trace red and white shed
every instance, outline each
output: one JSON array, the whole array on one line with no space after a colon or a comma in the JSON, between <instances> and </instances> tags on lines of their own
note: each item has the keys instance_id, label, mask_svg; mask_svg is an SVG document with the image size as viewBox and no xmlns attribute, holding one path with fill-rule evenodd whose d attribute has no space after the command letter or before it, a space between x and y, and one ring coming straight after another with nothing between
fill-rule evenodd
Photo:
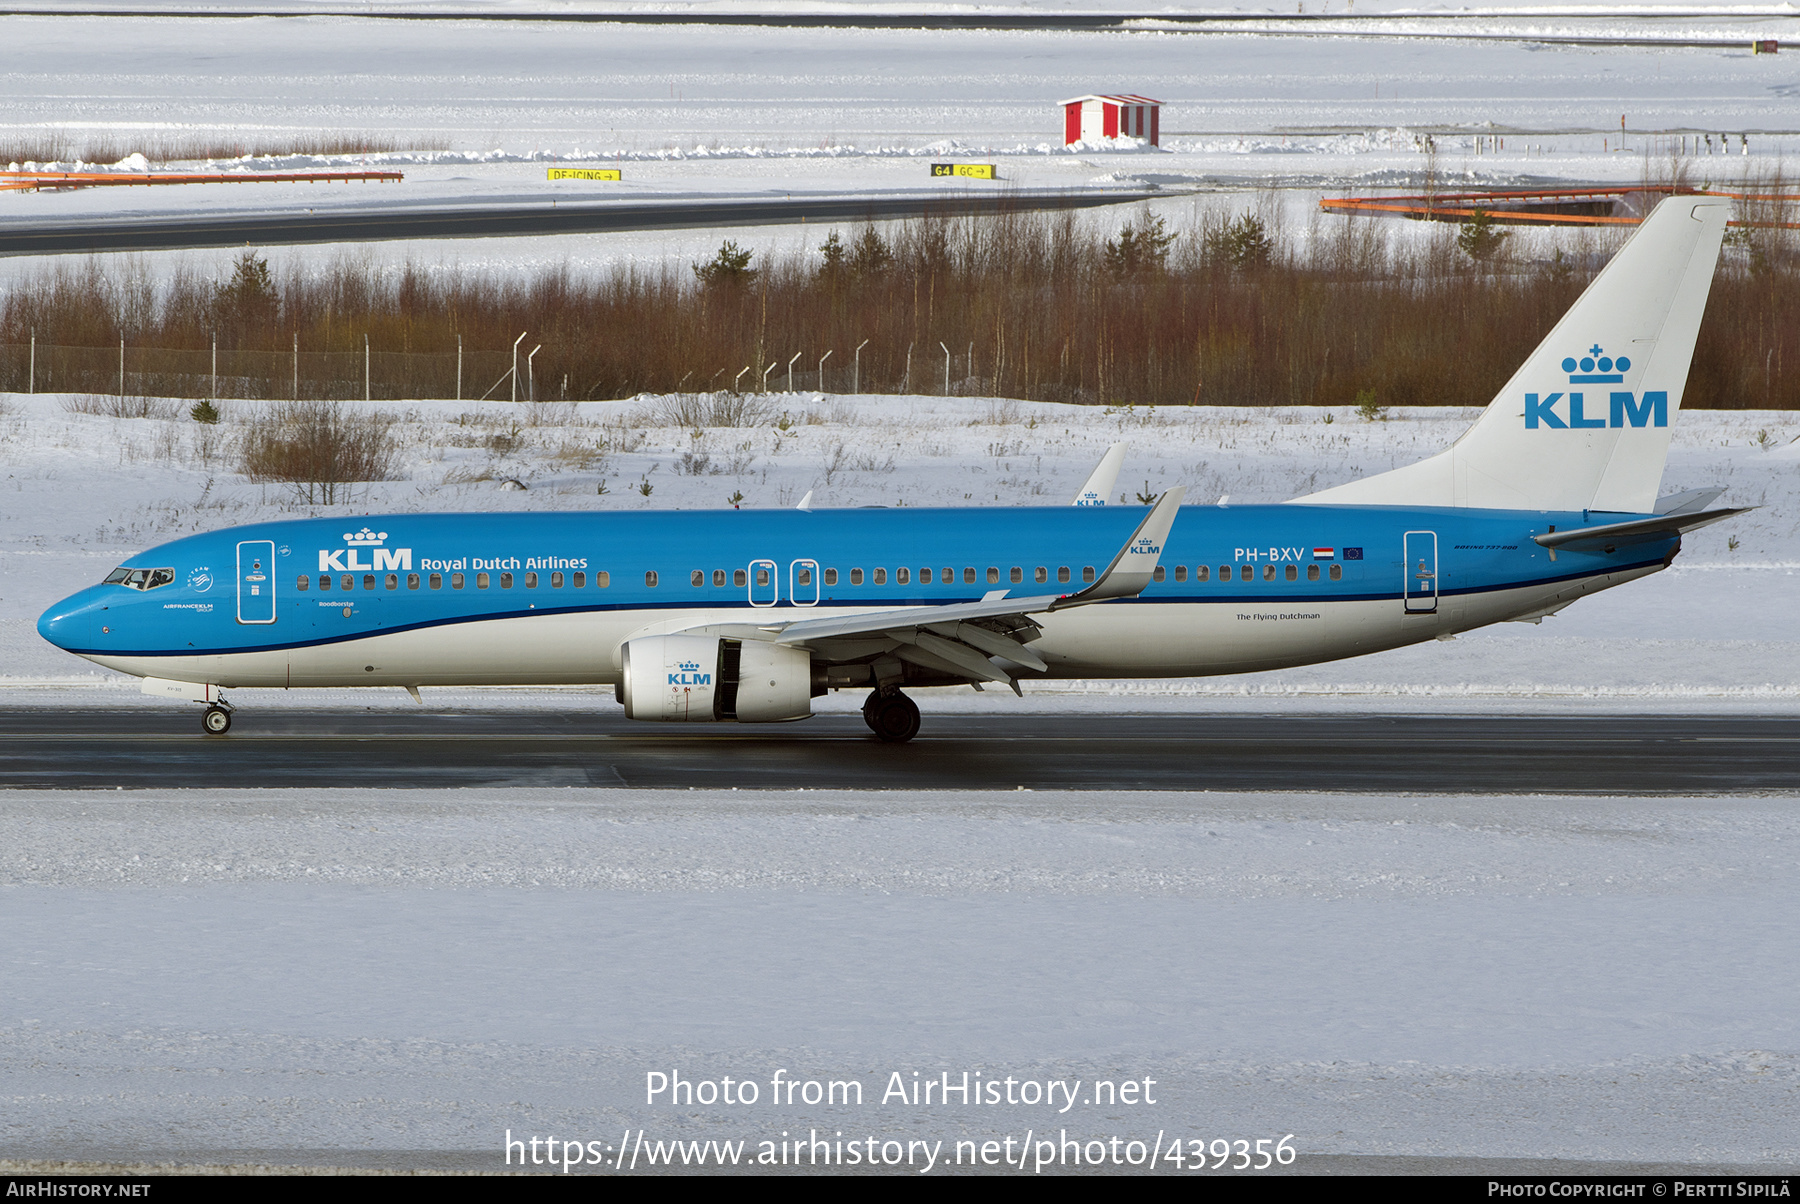
<instances>
[{"instance_id":1,"label":"red and white shed","mask_svg":"<svg viewBox=\"0 0 1800 1204\"><path fill-rule=\"evenodd\" d=\"M1084 140L1098 140L1102 138L1131 137L1145 139L1152 145L1159 145L1159 127L1160 101L1137 95L1085 95L1061 102L1065 113L1065 145Z\"/></svg>"}]
</instances>

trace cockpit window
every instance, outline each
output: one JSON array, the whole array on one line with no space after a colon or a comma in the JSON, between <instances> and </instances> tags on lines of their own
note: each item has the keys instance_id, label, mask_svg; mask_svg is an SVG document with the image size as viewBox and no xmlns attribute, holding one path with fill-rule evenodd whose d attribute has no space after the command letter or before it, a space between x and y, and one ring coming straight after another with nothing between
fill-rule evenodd
<instances>
[{"instance_id":1,"label":"cockpit window","mask_svg":"<svg viewBox=\"0 0 1800 1204\"><path fill-rule=\"evenodd\" d=\"M174 581L175 575L173 568L160 568L148 569L119 567L106 577L104 584L118 584L140 590L151 590L168 584Z\"/></svg>"}]
</instances>

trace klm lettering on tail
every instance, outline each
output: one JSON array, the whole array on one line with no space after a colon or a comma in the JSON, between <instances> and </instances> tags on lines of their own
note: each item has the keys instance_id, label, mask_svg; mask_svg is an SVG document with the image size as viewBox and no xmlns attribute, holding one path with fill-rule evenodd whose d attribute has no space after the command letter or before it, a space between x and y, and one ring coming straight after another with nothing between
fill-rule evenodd
<instances>
[{"instance_id":1,"label":"klm lettering on tail","mask_svg":"<svg viewBox=\"0 0 1800 1204\"><path fill-rule=\"evenodd\" d=\"M1606 417L1585 415L1583 393L1568 393L1567 422L1555 408L1565 395L1561 392L1541 396L1536 393L1526 393L1525 429L1575 429L1641 427L1649 426L1663 428L1668 426L1668 395L1666 391L1646 391L1641 398L1631 392L1618 391L1610 393L1610 411Z\"/></svg>"},{"instance_id":2,"label":"klm lettering on tail","mask_svg":"<svg viewBox=\"0 0 1800 1204\"><path fill-rule=\"evenodd\" d=\"M1666 391L1646 391L1640 400L1636 394L1626 391L1611 391L1609 411L1605 417L1585 414L1585 394L1571 391L1567 395L1567 421L1555 408L1565 395L1561 392L1546 394L1526 393L1525 429L1586 429L1654 426L1665 429L1668 424L1668 396ZM1630 359L1623 356L1614 359L1603 354L1598 343L1582 358L1566 357L1561 362L1571 384L1602 383L1624 383L1624 373L1632 367Z\"/></svg>"}]
</instances>

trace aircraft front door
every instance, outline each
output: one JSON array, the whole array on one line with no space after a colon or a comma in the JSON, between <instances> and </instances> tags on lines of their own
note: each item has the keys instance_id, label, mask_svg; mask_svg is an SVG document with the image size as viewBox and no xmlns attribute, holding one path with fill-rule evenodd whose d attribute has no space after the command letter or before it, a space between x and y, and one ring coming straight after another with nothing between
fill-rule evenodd
<instances>
[{"instance_id":1,"label":"aircraft front door","mask_svg":"<svg viewBox=\"0 0 1800 1204\"><path fill-rule=\"evenodd\" d=\"M1437 539L1435 532L1413 531L1404 534L1405 566L1404 607L1407 614L1429 614L1437 611L1439 589Z\"/></svg>"},{"instance_id":2,"label":"aircraft front door","mask_svg":"<svg viewBox=\"0 0 1800 1204\"><path fill-rule=\"evenodd\" d=\"M779 599L779 570L775 561L764 559L750 561L748 568L748 600L753 607L771 607L776 605Z\"/></svg>"},{"instance_id":3,"label":"aircraft front door","mask_svg":"<svg viewBox=\"0 0 1800 1204\"><path fill-rule=\"evenodd\" d=\"M245 541L237 544L237 619L242 624L268 624L276 621L274 563L275 546L272 541Z\"/></svg>"}]
</instances>

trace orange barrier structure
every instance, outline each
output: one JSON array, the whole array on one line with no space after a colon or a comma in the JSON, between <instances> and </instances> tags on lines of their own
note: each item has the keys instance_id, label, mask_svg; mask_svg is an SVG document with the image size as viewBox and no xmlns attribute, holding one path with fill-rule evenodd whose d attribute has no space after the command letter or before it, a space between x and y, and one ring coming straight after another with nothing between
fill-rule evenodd
<instances>
[{"instance_id":1,"label":"orange barrier structure","mask_svg":"<svg viewBox=\"0 0 1800 1204\"><path fill-rule=\"evenodd\" d=\"M1462 222L1481 212L1495 224L1538 225L1636 225L1663 198L1674 194L1720 196L1742 201L1789 202L1800 204L1800 194L1753 194L1694 189L1661 189L1641 186L1578 189L1512 190L1357 198L1321 198L1321 206L1326 212L1372 215L1394 214L1418 220ZM1731 226L1751 225L1761 227L1800 228L1800 222L1732 221Z\"/></svg>"},{"instance_id":2,"label":"orange barrier structure","mask_svg":"<svg viewBox=\"0 0 1800 1204\"><path fill-rule=\"evenodd\" d=\"M403 173L391 171L337 171L282 173L254 172L228 173L169 173L0 171L0 190L55 190L94 187L144 186L179 184L288 182L401 182Z\"/></svg>"}]
</instances>

